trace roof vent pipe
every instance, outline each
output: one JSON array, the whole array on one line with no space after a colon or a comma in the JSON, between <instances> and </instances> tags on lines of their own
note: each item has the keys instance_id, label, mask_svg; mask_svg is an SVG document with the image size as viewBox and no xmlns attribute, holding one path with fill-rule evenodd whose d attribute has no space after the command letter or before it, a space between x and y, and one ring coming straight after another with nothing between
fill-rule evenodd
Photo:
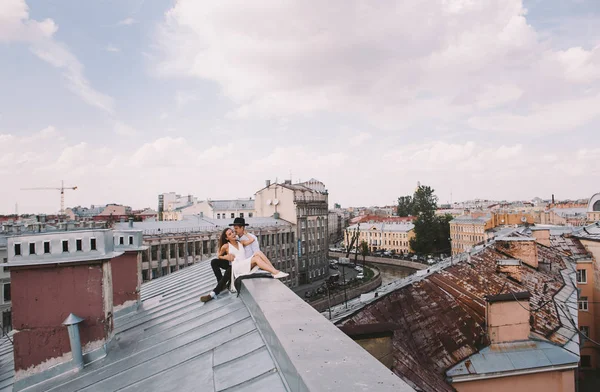
<instances>
[{"instance_id":1,"label":"roof vent pipe","mask_svg":"<svg viewBox=\"0 0 600 392\"><path fill-rule=\"evenodd\" d=\"M130 217L128 221L129 225L129 228L133 228L133 225L134 219Z\"/></svg>"},{"instance_id":2,"label":"roof vent pipe","mask_svg":"<svg viewBox=\"0 0 600 392\"><path fill-rule=\"evenodd\" d=\"M83 369L84 365L80 336L78 324L85 320L71 313L63 323L63 325L67 326L69 337L73 360L73 361L77 369Z\"/></svg>"}]
</instances>

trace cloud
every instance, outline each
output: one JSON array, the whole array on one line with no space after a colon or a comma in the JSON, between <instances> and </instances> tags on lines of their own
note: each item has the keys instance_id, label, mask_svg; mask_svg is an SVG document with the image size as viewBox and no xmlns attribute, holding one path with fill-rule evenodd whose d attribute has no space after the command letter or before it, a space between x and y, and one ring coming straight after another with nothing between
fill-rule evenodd
<instances>
[{"instance_id":1,"label":"cloud","mask_svg":"<svg viewBox=\"0 0 600 392\"><path fill-rule=\"evenodd\" d=\"M127 138L131 138L137 136L139 136L140 132L138 130L131 126L125 123L118 121L115 123L114 130L115 134L119 136Z\"/></svg>"},{"instance_id":2,"label":"cloud","mask_svg":"<svg viewBox=\"0 0 600 392\"><path fill-rule=\"evenodd\" d=\"M554 51L528 22L526 10L521 0L461 1L419 1L363 3L339 0L327 2L278 2L266 0L251 3L240 1L233 2L178 0L166 14L158 36L161 60L157 65L158 73L168 77L188 77L214 81L236 106L230 113L231 118L263 118L321 113L352 113L380 128L408 130L417 127L427 129L424 133L431 136L437 125L449 124L458 132L469 128L469 119L478 118L477 124L493 122L500 113L520 110L525 117L536 113L538 107L569 107L584 99L591 82L598 88L599 49L574 48ZM573 123L560 122L561 130L573 129Z\"/></svg>"},{"instance_id":3,"label":"cloud","mask_svg":"<svg viewBox=\"0 0 600 392\"><path fill-rule=\"evenodd\" d=\"M0 42L17 42L27 44L36 56L54 67L60 69L67 83L68 88L87 103L109 113L114 113L114 103L112 98L94 89L84 75L84 67L63 43L55 40L53 36L58 27L52 19L47 19L41 22L29 18L29 9L24 0L5 0L0 8Z\"/></svg>"},{"instance_id":4,"label":"cloud","mask_svg":"<svg viewBox=\"0 0 600 392\"><path fill-rule=\"evenodd\" d=\"M365 142L372 138L372 136L370 133L362 132L350 138L350 144L353 146L359 146L363 144Z\"/></svg>"},{"instance_id":5,"label":"cloud","mask_svg":"<svg viewBox=\"0 0 600 392\"><path fill-rule=\"evenodd\" d=\"M123 25L127 26L132 25L138 22L134 19L130 17L128 17L118 22L118 25Z\"/></svg>"},{"instance_id":6,"label":"cloud","mask_svg":"<svg viewBox=\"0 0 600 392\"><path fill-rule=\"evenodd\" d=\"M181 107L184 106L189 103L198 99L197 95L193 93L182 91L177 91L175 96L175 100L177 104L177 106Z\"/></svg>"},{"instance_id":7,"label":"cloud","mask_svg":"<svg viewBox=\"0 0 600 392\"><path fill-rule=\"evenodd\" d=\"M113 44L110 44L105 47L105 49L106 51L111 52L120 52L120 48L117 47L112 45Z\"/></svg>"}]
</instances>

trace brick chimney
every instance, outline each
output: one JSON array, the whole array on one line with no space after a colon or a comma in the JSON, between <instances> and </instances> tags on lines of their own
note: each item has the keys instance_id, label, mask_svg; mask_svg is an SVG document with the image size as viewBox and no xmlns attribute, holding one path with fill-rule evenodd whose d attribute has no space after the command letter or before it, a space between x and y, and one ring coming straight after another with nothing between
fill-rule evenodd
<instances>
[{"instance_id":1,"label":"brick chimney","mask_svg":"<svg viewBox=\"0 0 600 392\"><path fill-rule=\"evenodd\" d=\"M71 348L67 328L63 323L71 314L84 320L78 325L84 363L106 354L106 345L111 337L113 328L113 290L110 260L122 253L114 251L111 230L82 230L76 231L46 233L8 238L8 264L12 282L11 286L14 341L15 390L23 389L45 379L77 368Z\"/></svg>"},{"instance_id":2,"label":"brick chimney","mask_svg":"<svg viewBox=\"0 0 600 392\"><path fill-rule=\"evenodd\" d=\"M115 250L123 252L123 254L112 259L111 266L113 281L113 304L115 317L121 313L130 310L135 310L140 301L140 291L142 280L142 251L147 250L147 246L143 246L143 234L141 230L129 230L115 231L113 235Z\"/></svg>"},{"instance_id":3,"label":"brick chimney","mask_svg":"<svg viewBox=\"0 0 600 392\"><path fill-rule=\"evenodd\" d=\"M538 253L536 239L531 237L505 237L496 241L498 250L524 262L526 264L534 268L538 268Z\"/></svg>"},{"instance_id":4,"label":"brick chimney","mask_svg":"<svg viewBox=\"0 0 600 392\"><path fill-rule=\"evenodd\" d=\"M507 274L511 278L516 281L521 282L521 261L514 259L500 259L496 261L496 272Z\"/></svg>"},{"instance_id":5,"label":"brick chimney","mask_svg":"<svg viewBox=\"0 0 600 392\"><path fill-rule=\"evenodd\" d=\"M489 296L486 297L486 324L489 337L491 344L498 343L527 340L530 333L530 310L529 302L530 294L527 292L520 292L516 293L512 293Z\"/></svg>"},{"instance_id":6,"label":"brick chimney","mask_svg":"<svg viewBox=\"0 0 600 392\"><path fill-rule=\"evenodd\" d=\"M550 237L550 230L548 229L534 229L536 230L532 230L532 234L536 241L541 244L549 247L551 246Z\"/></svg>"}]
</instances>

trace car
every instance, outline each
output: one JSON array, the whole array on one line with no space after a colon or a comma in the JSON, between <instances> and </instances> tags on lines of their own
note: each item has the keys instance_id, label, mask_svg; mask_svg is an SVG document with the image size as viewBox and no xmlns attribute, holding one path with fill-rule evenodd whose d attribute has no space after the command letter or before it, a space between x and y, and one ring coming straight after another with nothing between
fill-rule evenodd
<instances>
[{"instance_id":1,"label":"car","mask_svg":"<svg viewBox=\"0 0 600 392\"><path fill-rule=\"evenodd\" d=\"M361 272L363 271L363 268L362 267L357 265L357 266L354 267L355 270Z\"/></svg>"},{"instance_id":2,"label":"car","mask_svg":"<svg viewBox=\"0 0 600 392\"><path fill-rule=\"evenodd\" d=\"M329 267L329 268L334 270L338 270L338 266L334 264L330 264Z\"/></svg>"},{"instance_id":3,"label":"car","mask_svg":"<svg viewBox=\"0 0 600 392\"><path fill-rule=\"evenodd\" d=\"M361 271L361 273L357 274L356 279L364 279L364 275Z\"/></svg>"}]
</instances>

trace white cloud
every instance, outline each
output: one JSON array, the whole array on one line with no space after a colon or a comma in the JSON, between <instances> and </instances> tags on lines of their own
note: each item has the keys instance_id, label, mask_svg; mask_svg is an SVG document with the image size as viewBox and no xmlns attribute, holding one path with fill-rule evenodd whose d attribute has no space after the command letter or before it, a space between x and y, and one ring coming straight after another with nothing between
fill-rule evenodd
<instances>
[{"instance_id":1,"label":"white cloud","mask_svg":"<svg viewBox=\"0 0 600 392\"><path fill-rule=\"evenodd\" d=\"M118 22L118 25L124 25L128 26L137 23L137 20L134 19L130 17L128 17Z\"/></svg>"},{"instance_id":2,"label":"white cloud","mask_svg":"<svg viewBox=\"0 0 600 392\"><path fill-rule=\"evenodd\" d=\"M120 48L117 47L111 44L110 44L105 47L105 49L106 51L111 52L120 52Z\"/></svg>"},{"instance_id":3,"label":"white cloud","mask_svg":"<svg viewBox=\"0 0 600 392\"><path fill-rule=\"evenodd\" d=\"M350 138L350 145L355 146L359 146L366 142L367 141L372 138L372 134L365 132L361 132L356 135Z\"/></svg>"},{"instance_id":4,"label":"white cloud","mask_svg":"<svg viewBox=\"0 0 600 392\"><path fill-rule=\"evenodd\" d=\"M118 121L115 123L114 130L115 134L119 136L129 138L137 136L139 136L140 132L138 130L131 126L125 123Z\"/></svg>"},{"instance_id":5,"label":"white cloud","mask_svg":"<svg viewBox=\"0 0 600 392\"><path fill-rule=\"evenodd\" d=\"M84 75L84 67L63 43L55 40L53 36L58 27L52 19L47 19L41 22L29 18L29 9L24 0L5 0L0 8L0 42L19 42L27 44L35 55L44 61L57 68L61 69L69 89L89 104L110 113L114 112L114 103L112 98L94 89Z\"/></svg>"},{"instance_id":6,"label":"white cloud","mask_svg":"<svg viewBox=\"0 0 600 392\"><path fill-rule=\"evenodd\" d=\"M183 91L177 91L175 96L175 100L177 104L177 106L181 107L186 105L189 103L194 101L198 99L198 96L194 93L187 92Z\"/></svg>"},{"instance_id":7,"label":"white cloud","mask_svg":"<svg viewBox=\"0 0 600 392\"><path fill-rule=\"evenodd\" d=\"M159 38L163 60L157 65L160 74L177 77L186 76L216 81L224 94L237 104L230 116L238 118L285 116L324 112L356 114L382 128L410 129L416 126L452 123L455 130L465 130L468 118L478 118L482 122L494 122L497 110L521 109L525 117L536 112L538 106L572 106L584 98L588 87L583 82L597 81L600 62L596 49L573 48L565 51L551 50L529 23L521 0L461 1L440 0L429 2L414 0L402 2L351 3L341 0L326 3L306 1L281 3L271 0L252 2L235 1L231 2L179 0L166 14ZM561 130L572 129L572 122L560 122Z\"/></svg>"}]
</instances>

